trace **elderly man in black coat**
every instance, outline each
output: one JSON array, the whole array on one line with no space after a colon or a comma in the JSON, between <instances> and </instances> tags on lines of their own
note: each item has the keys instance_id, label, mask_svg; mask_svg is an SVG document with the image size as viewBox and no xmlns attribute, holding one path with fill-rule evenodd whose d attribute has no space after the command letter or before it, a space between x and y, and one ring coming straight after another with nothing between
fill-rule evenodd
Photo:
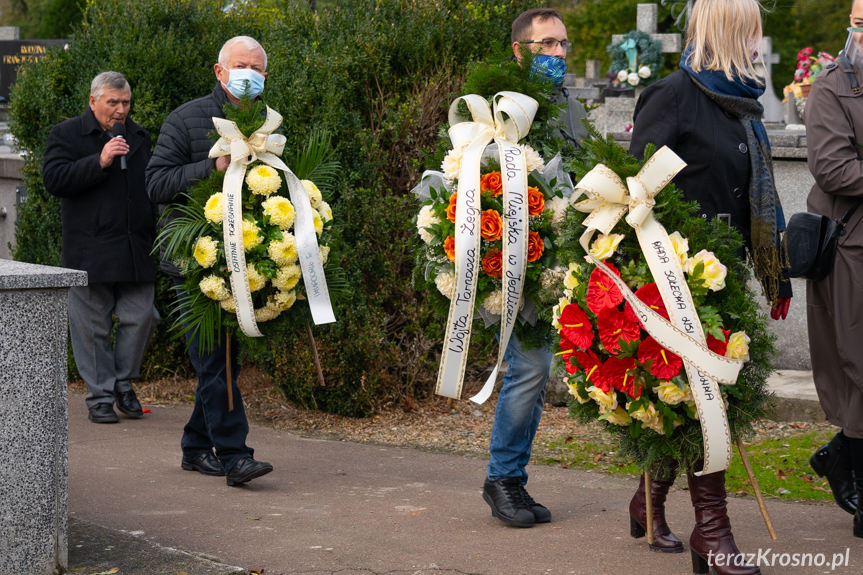
<instances>
[{"instance_id":1,"label":"elderly man in black coat","mask_svg":"<svg viewBox=\"0 0 863 575\"><path fill-rule=\"evenodd\" d=\"M88 108L79 116L67 120L53 127L48 138L44 159L43 176L46 191L62 199L62 266L88 272L88 286L69 289L69 320L71 341L77 368L88 388L87 402L90 420L96 423L113 423L119 421L112 405L129 418L141 418L143 411L131 383L138 377L146 346L160 317L154 306L155 265L150 255L155 233L154 211L146 193L144 178L151 142L149 132L128 118L131 90L125 78L118 72L103 72L92 80ZM112 335L114 314L119 319L112 347Z\"/></svg>"}]
</instances>

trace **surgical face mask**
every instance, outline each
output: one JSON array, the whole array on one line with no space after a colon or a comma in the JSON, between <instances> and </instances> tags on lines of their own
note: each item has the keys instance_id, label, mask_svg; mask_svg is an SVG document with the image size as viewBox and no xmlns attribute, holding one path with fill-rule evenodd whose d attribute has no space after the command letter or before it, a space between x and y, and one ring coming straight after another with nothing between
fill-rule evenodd
<instances>
[{"instance_id":1,"label":"surgical face mask","mask_svg":"<svg viewBox=\"0 0 863 575\"><path fill-rule=\"evenodd\" d=\"M254 98L260 95L264 88L265 77L261 74L249 68L241 68L239 69L229 69L229 82L223 85L235 98L240 99L246 92L250 98ZM248 92L245 87L248 82Z\"/></svg>"},{"instance_id":2,"label":"surgical face mask","mask_svg":"<svg viewBox=\"0 0 863 575\"><path fill-rule=\"evenodd\" d=\"M564 58L543 54L534 54L531 66L533 71L549 81L555 86L559 86L563 83L566 73L567 66Z\"/></svg>"}]
</instances>

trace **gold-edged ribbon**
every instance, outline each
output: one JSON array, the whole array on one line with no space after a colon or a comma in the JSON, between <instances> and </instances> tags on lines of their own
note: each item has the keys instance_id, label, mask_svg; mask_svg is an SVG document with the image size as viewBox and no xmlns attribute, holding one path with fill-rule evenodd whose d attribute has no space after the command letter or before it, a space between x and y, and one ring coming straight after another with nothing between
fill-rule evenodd
<instances>
[{"instance_id":1,"label":"gold-edged ribbon","mask_svg":"<svg viewBox=\"0 0 863 575\"><path fill-rule=\"evenodd\" d=\"M481 212L480 191L481 159L486 146L493 141L497 143L502 174L504 215L502 262L503 299L500 334L500 348L496 364L482 390L470 399L481 404L490 396L517 316L522 294L527 254L528 220L527 201L527 171L524 153L516 143L528 133L538 106L534 99L516 92L499 92L493 98L493 110L484 97L473 94L462 96L452 103L449 110L450 136L454 149L463 149L458 179L455 230L455 292L451 302L436 389L437 394L453 398L460 398L468 353L480 267L480 232ZM468 115L459 113L459 102L466 104Z\"/></svg>"},{"instance_id":2,"label":"gold-edged ribbon","mask_svg":"<svg viewBox=\"0 0 863 575\"><path fill-rule=\"evenodd\" d=\"M683 359L701 425L704 445L704 467L696 475L712 473L728 468L731 454L731 439L724 402L717 383L735 384L743 361L720 356L709 349L679 260L666 230L653 216L654 198L686 164L668 146L663 146L646 163L635 177L628 177L625 184L619 176L605 165L599 164L578 182L576 190L587 194L587 199L575 204L576 209L590 214L584 221L585 231L579 239L588 260L613 280L633 309L647 332L664 347ZM623 281L601 261L590 255L589 244L596 230L608 235L625 213L627 223L635 230L641 248L670 317L670 322L638 299Z\"/></svg>"},{"instance_id":3,"label":"gold-edged ribbon","mask_svg":"<svg viewBox=\"0 0 863 575\"><path fill-rule=\"evenodd\" d=\"M230 279L238 323L243 333L251 338L262 336L255 320L253 303L248 281L242 235L242 186L248 166L255 161L259 161L285 173L290 198L295 210L294 234L307 297L315 324L332 323L335 319L324 274L314 225L310 200L301 182L280 158L286 141L284 135L272 133L281 125L282 116L267 106L265 122L247 139L234 122L223 118L213 117L214 126L220 136L209 152L209 157L214 158L230 155L231 161L226 171L223 186L224 199L223 236L227 264L231 272Z\"/></svg>"}]
</instances>

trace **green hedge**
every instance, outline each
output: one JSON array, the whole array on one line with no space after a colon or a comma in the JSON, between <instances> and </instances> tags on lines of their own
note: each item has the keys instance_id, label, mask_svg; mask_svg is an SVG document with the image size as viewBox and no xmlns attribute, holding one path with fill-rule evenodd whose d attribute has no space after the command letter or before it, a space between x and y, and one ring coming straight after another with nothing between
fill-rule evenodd
<instances>
[{"instance_id":1,"label":"green hedge","mask_svg":"<svg viewBox=\"0 0 863 575\"><path fill-rule=\"evenodd\" d=\"M259 38L269 56L266 103L283 113L288 152L303 144L311 126L323 127L331 134L343 172L332 198L345 251L341 262L355 290L335 310L339 323L314 329L327 385L317 384L305 330L285 334L247 352L248 359L272 375L290 399L309 406L349 415L368 415L383 403L429 395L438 361L440 328L430 317L425 301L411 287L414 200L407 192L418 177L424 159L422 150L431 149L451 98L458 94L468 64L508 45L511 21L523 10L539 4L533 0L505 2L490 0L348 0L320 3L318 13L311 13L307 1L263 1L224 12L220 0L93 0L71 38L70 47L24 68L12 93L11 122L13 131L27 155L28 200L20 209L15 259L55 264L59 261L59 214L57 200L44 194L39 166L49 127L84 110L92 76L110 68L125 73L133 89L133 117L155 136L166 115L181 103L209 92L214 84L212 66L222 42L233 35L246 34ZM182 347L168 338L164 321L146 358L145 373L152 378L186 369ZM160 287L157 304L164 313L170 294Z\"/></svg>"}]
</instances>

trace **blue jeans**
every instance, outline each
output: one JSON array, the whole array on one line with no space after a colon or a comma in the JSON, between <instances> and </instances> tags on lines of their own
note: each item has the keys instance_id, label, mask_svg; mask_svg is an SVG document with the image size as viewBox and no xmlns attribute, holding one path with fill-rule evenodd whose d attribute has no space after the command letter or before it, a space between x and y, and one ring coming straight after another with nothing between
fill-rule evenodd
<instances>
[{"instance_id":1,"label":"blue jeans","mask_svg":"<svg viewBox=\"0 0 863 575\"><path fill-rule=\"evenodd\" d=\"M499 393L489 447L490 457L488 468L488 479L492 480L504 477L520 477L523 484L527 482L528 475L525 468L530 459L532 444L543 410L546 386L553 354L545 347L525 349L514 334L510 340L504 356L508 367Z\"/></svg>"}]
</instances>

